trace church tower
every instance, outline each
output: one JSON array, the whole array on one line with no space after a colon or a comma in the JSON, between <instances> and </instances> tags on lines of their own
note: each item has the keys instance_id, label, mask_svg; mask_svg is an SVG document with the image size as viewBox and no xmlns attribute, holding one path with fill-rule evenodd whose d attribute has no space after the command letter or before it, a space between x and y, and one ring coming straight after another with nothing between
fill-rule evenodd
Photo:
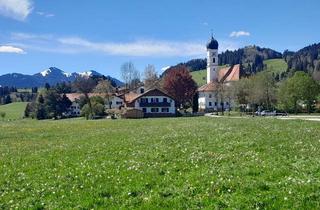
<instances>
[{"instance_id":1,"label":"church tower","mask_svg":"<svg viewBox=\"0 0 320 210\"><path fill-rule=\"evenodd\" d=\"M219 43L218 45L217 39L216 41L212 35L211 38L207 44L207 84L218 81L218 49Z\"/></svg>"}]
</instances>

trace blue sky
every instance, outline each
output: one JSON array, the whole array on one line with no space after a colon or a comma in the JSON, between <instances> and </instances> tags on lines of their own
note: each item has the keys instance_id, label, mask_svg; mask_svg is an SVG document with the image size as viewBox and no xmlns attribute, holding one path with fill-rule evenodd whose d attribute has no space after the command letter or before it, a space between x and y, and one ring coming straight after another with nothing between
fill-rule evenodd
<instances>
[{"instance_id":1,"label":"blue sky","mask_svg":"<svg viewBox=\"0 0 320 210\"><path fill-rule=\"evenodd\" d=\"M54 66L68 72L78 72L92 69L104 74L120 78L119 73L121 64L131 60L141 72L147 64L154 64L160 73L162 68L195 58L205 57L205 44L209 37L212 29L215 37L220 42L220 51L236 49L248 45L257 45L282 51L286 49L295 50L320 41L319 15L320 1L316 0L267 0L226 0L222 1L212 0L163 0L159 1L141 0L47 0L0 0L0 74L16 72L20 73L33 74L49 67Z\"/></svg>"}]
</instances>

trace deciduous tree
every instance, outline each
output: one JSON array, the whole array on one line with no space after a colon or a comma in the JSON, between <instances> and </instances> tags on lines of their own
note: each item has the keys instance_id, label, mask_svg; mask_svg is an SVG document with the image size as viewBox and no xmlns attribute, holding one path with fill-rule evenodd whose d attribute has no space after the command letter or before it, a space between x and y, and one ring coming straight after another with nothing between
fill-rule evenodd
<instances>
[{"instance_id":1,"label":"deciduous tree","mask_svg":"<svg viewBox=\"0 0 320 210\"><path fill-rule=\"evenodd\" d=\"M179 67L172 68L166 75L164 79L164 82L163 87L169 94L173 96L176 101L176 106L178 107L182 106L185 108L192 106L192 104L193 98L197 90L197 86L191 75L185 66L177 66Z\"/></svg>"}]
</instances>

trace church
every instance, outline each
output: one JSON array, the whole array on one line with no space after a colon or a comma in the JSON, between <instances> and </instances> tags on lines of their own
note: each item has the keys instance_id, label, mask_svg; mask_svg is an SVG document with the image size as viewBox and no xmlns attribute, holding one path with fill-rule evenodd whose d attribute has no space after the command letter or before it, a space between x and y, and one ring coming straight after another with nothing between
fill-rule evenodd
<instances>
[{"instance_id":1,"label":"church","mask_svg":"<svg viewBox=\"0 0 320 210\"><path fill-rule=\"evenodd\" d=\"M234 65L219 69L218 62L219 44L218 42L212 35L211 38L207 44L207 75L206 79L208 83L198 88L199 97L198 100L199 107L199 111L204 112L211 112L225 110L223 111L228 111L233 107L234 103L231 99L227 99L223 92L226 87L230 85L234 81L238 81L240 78L240 64Z\"/></svg>"}]
</instances>

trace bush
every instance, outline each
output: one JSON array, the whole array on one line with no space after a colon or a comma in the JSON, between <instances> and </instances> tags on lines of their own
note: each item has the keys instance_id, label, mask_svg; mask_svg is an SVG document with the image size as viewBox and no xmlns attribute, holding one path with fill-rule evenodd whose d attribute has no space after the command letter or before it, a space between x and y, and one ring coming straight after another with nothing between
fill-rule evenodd
<instances>
[{"instance_id":1,"label":"bush","mask_svg":"<svg viewBox=\"0 0 320 210\"><path fill-rule=\"evenodd\" d=\"M94 103L93 105L92 103L92 108L91 110L88 104L85 104L81 110L81 116L84 116L87 120L89 119L93 119L99 117L105 116L105 110L104 105L103 105L99 103Z\"/></svg>"},{"instance_id":2,"label":"bush","mask_svg":"<svg viewBox=\"0 0 320 210\"><path fill-rule=\"evenodd\" d=\"M5 112L0 112L0 116L3 120L5 118L6 114Z\"/></svg>"}]
</instances>

